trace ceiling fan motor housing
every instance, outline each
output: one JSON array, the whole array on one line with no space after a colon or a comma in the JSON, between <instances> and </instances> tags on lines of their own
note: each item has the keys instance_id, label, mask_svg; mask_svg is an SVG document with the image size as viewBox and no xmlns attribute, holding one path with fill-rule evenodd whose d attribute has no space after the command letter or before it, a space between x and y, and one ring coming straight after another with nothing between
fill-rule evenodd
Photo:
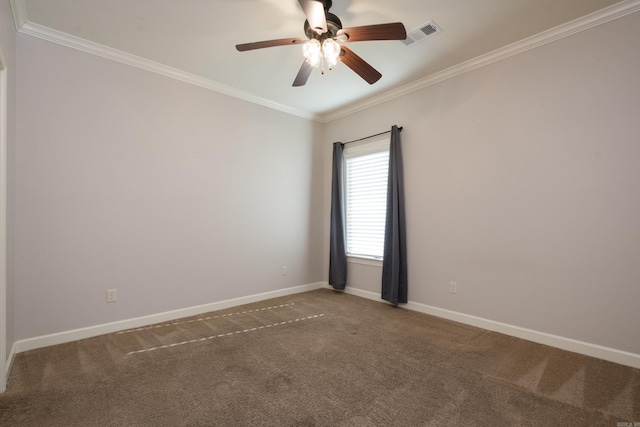
<instances>
[{"instance_id":1,"label":"ceiling fan motor housing","mask_svg":"<svg viewBox=\"0 0 640 427\"><path fill-rule=\"evenodd\" d=\"M338 30L342 29L342 24L339 18L335 15L329 12L326 12L326 16L327 32L322 34L318 34L315 30L310 27L308 20L305 20L304 27L304 31L306 35L309 39L317 39L322 42L324 39L336 37Z\"/></svg>"}]
</instances>

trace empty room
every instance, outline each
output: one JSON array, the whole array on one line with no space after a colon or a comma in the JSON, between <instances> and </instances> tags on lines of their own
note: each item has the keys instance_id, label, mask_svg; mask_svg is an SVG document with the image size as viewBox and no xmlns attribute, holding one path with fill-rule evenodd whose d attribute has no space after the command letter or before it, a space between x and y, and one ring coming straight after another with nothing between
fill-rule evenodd
<instances>
[{"instance_id":1,"label":"empty room","mask_svg":"<svg viewBox=\"0 0 640 427\"><path fill-rule=\"evenodd\" d=\"M640 0L323 0L46 0L0 0L0 426L45 426L640 426Z\"/></svg>"}]
</instances>

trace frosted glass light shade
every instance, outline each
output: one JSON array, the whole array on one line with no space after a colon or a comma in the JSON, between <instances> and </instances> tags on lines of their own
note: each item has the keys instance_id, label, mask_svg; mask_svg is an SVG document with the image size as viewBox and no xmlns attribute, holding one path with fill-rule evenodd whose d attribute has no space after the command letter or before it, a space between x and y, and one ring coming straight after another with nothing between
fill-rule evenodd
<instances>
[{"instance_id":1,"label":"frosted glass light shade","mask_svg":"<svg viewBox=\"0 0 640 427\"><path fill-rule=\"evenodd\" d=\"M323 54L325 59L331 67L335 66L338 60L340 53L341 48L339 44L335 40L328 38L323 42L322 47Z\"/></svg>"},{"instance_id":2,"label":"frosted glass light shade","mask_svg":"<svg viewBox=\"0 0 640 427\"><path fill-rule=\"evenodd\" d=\"M311 39L302 45L303 55L312 66L318 65L322 57L322 49L321 45L319 41L315 39Z\"/></svg>"}]
</instances>

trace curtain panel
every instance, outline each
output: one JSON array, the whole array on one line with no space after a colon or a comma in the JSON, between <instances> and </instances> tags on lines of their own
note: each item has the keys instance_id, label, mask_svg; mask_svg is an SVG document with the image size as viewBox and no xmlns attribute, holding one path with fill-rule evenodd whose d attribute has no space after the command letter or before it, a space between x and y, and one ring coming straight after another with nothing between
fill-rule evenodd
<instances>
[{"instance_id":1,"label":"curtain panel","mask_svg":"<svg viewBox=\"0 0 640 427\"><path fill-rule=\"evenodd\" d=\"M395 124L391 131L391 138L389 156L389 165L387 195L387 204L383 266L382 275L382 299L386 300L395 305L407 302L407 268L406 245L406 232L404 198L403 165L400 144L400 131Z\"/></svg>"},{"instance_id":2,"label":"curtain panel","mask_svg":"<svg viewBox=\"0 0 640 427\"><path fill-rule=\"evenodd\" d=\"M345 289L347 277L347 261L345 231L344 200L344 177L343 170L344 166L343 144L336 141L333 145L332 189L331 194L330 231L329 283L335 289L341 290Z\"/></svg>"}]
</instances>

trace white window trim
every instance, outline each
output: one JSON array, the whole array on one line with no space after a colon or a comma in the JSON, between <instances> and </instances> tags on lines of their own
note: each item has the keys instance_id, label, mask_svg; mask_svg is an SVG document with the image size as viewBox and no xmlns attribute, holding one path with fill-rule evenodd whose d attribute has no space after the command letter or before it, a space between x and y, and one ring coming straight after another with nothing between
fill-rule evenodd
<instances>
[{"instance_id":1,"label":"white window trim","mask_svg":"<svg viewBox=\"0 0 640 427\"><path fill-rule=\"evenodd\" d=\"M347 260L348 263L364 265L382 268L383 260L367 257L362 256L348 255Z\"/></svg>"},{"instance_id":2,"label":"white window trim","mask_svg":"<svg viewBox=\"0 0 640 427\"><path fill-rule=\"evenodd\" d=\"M345 146L343 151L343 155L344 159L352 157L384 151L388 151L390 147L390 141L388 137L383 139L377 139L369 141L364 141L355 143L351 143Z\"/></svg>"},{"instance_id":3,"label":"white window trim","mask_svg":"<svg viewBox=\"0 0 640 427\"><path fill-rule=\"evenodd\" d=\"M347 159L354 157L385 151L389 151L390 147L390 140L388 136L381 136L377 138L365 141L362 141L351 143L345 146L343 150L343 170L345 174L347 169L346 164ZM347 254L347 262L350 263L378 267L382 268L383 258L363 255L357 255ZM343 181L343 192L346 196L346 175Z\"/></svg>"}]
</instances>

